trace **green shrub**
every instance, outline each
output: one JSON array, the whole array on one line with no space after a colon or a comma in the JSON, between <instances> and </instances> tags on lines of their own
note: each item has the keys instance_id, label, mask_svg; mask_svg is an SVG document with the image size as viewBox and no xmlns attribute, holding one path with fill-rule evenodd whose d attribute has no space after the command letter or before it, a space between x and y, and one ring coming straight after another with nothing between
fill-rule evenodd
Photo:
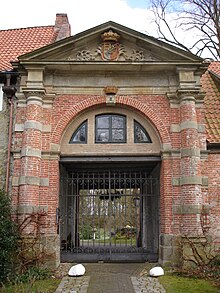
<instances>
[{"instance_id":1,"label":"green shrub","mask_svg":"<svg viewBox=\"0 0 220 293\"><path fill-rule=\"evenodd\" d=\"M17 228L14 222L12 221L11 216L11 203L10 199L6 193L2 190L0 190L0 283L4 282L7 278L9 278L12 273L14 269L14 263L15 259L14 259L17 247L17 243L18 237Z\"/></svg>"},{"instance_id":2,"label":"green shrub","mask_svg":"<svg viewBox=\"0 0 220 293\"><path fill-rule=\"evenodd\" d=\"M220 254L217 254L215 258L211 261L211 265L212 265L215 266L213 265L218 266L219 269L220 267Z\"/></svg>"},{"instance_id":3,"label":"green shrub","mask_svg":"<svg viewBox=\"0 0 220 293\"><path fill-rule=\"evenodd\" d=\"M0 293L46 293L54 293L59 285L60 281L59 279L55 279L49 278L51 279L39 280L35 280L37 281L32 280L27 283L24 283L20 282L14 284L12 283L8 283L7 286L0 287Z\"/></svg>"},{"instance_id":4,"label":"green shrub","mask_svg":"<svg viewBox=\"0 0 220 293\"><path fill-rule=\"evenodd\" d=\"M18 283L16 284L23 283L27 283L31 281L32 280L44 280L50 278L51 274L51 272L47 269L36 267L30 267L30 268L25 271L25 272L21 274L16 276L16 277L13 281L13 283Z\"/></svg>"},{"instance_id":5,"label":"green shrub","mask_svg":"<svg viewBox=\"0 0 220 293\"><path fill-rule=\"evenodd\" d=\"M80 228L80 238L83 239L92 239L93 234L92 230L92 226L88 224L85 225L81 227Z\"/></svg>"}]
</instances>

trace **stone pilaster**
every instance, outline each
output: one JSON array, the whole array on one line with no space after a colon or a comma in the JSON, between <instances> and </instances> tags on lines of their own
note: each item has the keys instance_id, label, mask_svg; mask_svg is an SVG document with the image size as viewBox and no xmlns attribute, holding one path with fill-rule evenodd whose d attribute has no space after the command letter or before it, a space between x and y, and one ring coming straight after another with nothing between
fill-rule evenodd
<instances>
[{"instance_id":1,"label":"stone pilaster","mask_svg":"<svg viewBox=\"0 0 220 293\"><path fill-rule=\"evenodd\" d=\"M186 89L188 88L178 90L178 94L180 101L180 130L181 146L180 150L181 154L180 170L181 202L181 210L184 211L180 213L182 217L181 234L194 235L200 233L201 226L200 225L200 209L202 205L202 195L201 188L202 184L201 167L200 147L199 134L199 129L197 121L196 106L196 100L200 93L199 89Z\"/></svg>"},{"instance_id":2,"label":"stone pilaster","mask_svg":"<svg viewBox=\"0 0 220 293\"><path fill-rule=\"evenodd\" d=\"M24 124L23 137L21 153L21 171L19 181L19 206L28 206L34 209L39 203L39 187L41 183L40 181L41 161L42 135L42 108L44 92L43 90L25 91L26 101L26 120Z\"/></svg>"}]
</instances>

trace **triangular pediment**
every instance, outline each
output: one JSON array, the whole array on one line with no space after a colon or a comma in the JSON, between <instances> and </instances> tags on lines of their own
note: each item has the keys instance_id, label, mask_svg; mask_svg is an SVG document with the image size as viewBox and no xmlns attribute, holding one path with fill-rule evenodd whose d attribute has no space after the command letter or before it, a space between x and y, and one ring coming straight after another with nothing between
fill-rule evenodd
<instances>
[{"instance_id":1,"label":"triangular pediment","mask_svg":"<svg viewBox=\"0 0 220 293\"><path fill-rule=\"evenodd\" d=\"M39 61L50 62L90 62L130 62L180 62L201 62L202 59L190 53L146 35L118 24L110 21L70 37L41 48L30 53L23 55L18 58L21 63L25 64L25 61L31 62Z\"/></svg>"}]
</instances>

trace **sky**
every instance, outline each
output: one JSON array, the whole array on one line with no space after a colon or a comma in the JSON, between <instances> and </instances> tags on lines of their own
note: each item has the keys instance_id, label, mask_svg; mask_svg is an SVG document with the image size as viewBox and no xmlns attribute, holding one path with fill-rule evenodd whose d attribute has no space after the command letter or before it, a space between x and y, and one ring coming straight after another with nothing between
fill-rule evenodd
<instances>
[{"instance_id":1,"label":"sky","mask_svg":"<svg viewBox=\"0 0 220 293\"><path fill-rule=\"evenodd\" d=\"M56 13L67 13L71 28L72 35L101 24L111 20L128 27L146 33L148 28L149 32L149 19L148 0L112 0L108 1L104 0L39 0L35 1L31 0L12 0L8 1L1 1L1 7L0 30L37 26L54 25Z\"/></svg>"},{"instance_id":2,"label":"sky","mask_svg":"<svg viewBox=\"0 0 220 293\"><path fill-rule=\"evenodd\" d=\"M88 29L109 21L113 21L127 27L141 32L154 37L158 37L156 27L153 21L153 14L149 7L150 0L69 0L18 0L1 0L1 5L0 30L40 26L54 25L57 12L58 13L67 13L71 27L71 34L74 35ZM177 32L182 39L181 41L185 44L189 43L195 36L181 32ZM168 19L172 20L176 16L170 15Z\"/></svg>"}]
</instances>

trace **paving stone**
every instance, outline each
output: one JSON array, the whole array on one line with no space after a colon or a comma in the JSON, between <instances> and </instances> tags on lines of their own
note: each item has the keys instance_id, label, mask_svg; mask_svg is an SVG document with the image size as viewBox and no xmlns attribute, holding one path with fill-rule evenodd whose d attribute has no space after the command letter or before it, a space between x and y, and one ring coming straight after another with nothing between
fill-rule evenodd
<instances>
[{"instance_id":1,"label":"paving stone","mask_svg":"<svg viewBox=\"0 0 220 293\"><path fill-rule=\"evenodd\" d=\"M158 278L153 277L149 277L146 273L150 268L150 264L130 263L125 263L121 264L115 263L97 263L93 264L85 264L86 272L84 276L78 277L71 277L67 276L63 277L59 286L54 293L167 293L163 287L159 282ZM145 269L145 275L142 274L143 269Z\"/></svg>"}]
</instances>

